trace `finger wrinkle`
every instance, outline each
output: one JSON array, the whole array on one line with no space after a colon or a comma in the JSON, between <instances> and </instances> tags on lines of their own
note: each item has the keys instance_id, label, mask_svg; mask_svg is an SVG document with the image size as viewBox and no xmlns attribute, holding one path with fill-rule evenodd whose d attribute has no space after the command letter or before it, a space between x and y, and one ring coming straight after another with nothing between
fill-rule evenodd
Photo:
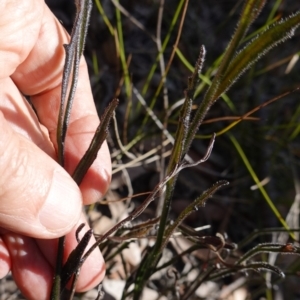
<instances>
[{"instance_id":1,"label":"finger wrinkle","mask_svg":"<svg viewBox=\"0 0 300 300\"><path fill-rule=\"evenodd\" d=\"M68 42L69 38L67 33L61 26L56 18L52 14L49 9L45 9L44 19L41 25L38 37L34 46L26 59L17 69L12 78L22 92L27 95L34 96L39 96L60 86L62 78L62 71L64 63L65 55L63 44Z\"/></svg>"},{"instance_id":2,"label":"finger wrinkle","mask_svg":"<svg viewBox=\"0 0 300 300\"><path fill-rule=\"evenodd\" d=\"M35 113L30 105L17 88L10 78L0 80L0 90L2 90L3 94L2 98L0 100L0 109L3 113L4 117L14 131L15 132L23 136L34 143L51 157L54 158L55 154L52 143L51 143L47 129L39 123L39 121Z\"/></svg>"},{"instance_id":3,"label":"finger wrinkle","mask_svg":"<svg viewBox=\"0 0 300 300\"><path fill-rule=\"evenodd\" d=\"M20 1L1 1L0 12L0 39L2 42L0 46L0 78L4 78L9 76L14 73L19 64L23 62L29 54L36 41L41 23L42 9L41 1L34 0Z\"/></svg>"}]
</instances>

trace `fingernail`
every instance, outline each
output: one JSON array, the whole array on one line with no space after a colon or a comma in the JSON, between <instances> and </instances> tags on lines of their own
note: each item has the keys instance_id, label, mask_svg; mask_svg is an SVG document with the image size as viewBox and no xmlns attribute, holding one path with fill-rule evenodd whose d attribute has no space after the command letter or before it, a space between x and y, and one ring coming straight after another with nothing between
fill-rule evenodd
<instances>
[{"instance_id":1,"label":"fingernail","mask_svg":"<svg viewBox=\"0 0 300 300\"><path fill-rule=\"evenodd\" d=\"M74 225L78 222L81 212L82 204L82 200L81 193L78 186L76 184L71 178L71 177L59 170L55 170L54 173L52 184L47 198L41 210L39 215L41 224L50 232L59 235L65 234L72 229Z\"/></svg>"}]
</instances>

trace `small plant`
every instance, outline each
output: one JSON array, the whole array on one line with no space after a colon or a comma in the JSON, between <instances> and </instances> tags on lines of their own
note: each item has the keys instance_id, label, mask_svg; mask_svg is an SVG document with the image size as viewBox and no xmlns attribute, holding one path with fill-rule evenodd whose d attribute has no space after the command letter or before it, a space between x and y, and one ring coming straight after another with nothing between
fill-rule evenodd
<instances>
[{"instance_id":1,"label":"small plant","mask_svg":"<svg viewBox=\"0 0 300 300\"><path fill-rule=\"evenodd\" d=\"M286 242L278 243L260 243L241 254L241 249L250 243L250 237L237 246L221 234L213 235L202 235L196 229L186 225L185 221L192 213L196 213L219 189L228 185L228 181L219 180L206 190L191 203L185 206L173 222L169 219L174 190L180 173L185 169L194 167L209 160L216 136L223 134L263 106L259 107L237 119L230 125L216 134L210 134L210 141L202 158L196 161L190 157L190 148L211 106L230 89L243 73L250 69L260 58L277 45L291 37L300 25L300 11L294 14L271 24L255 35L246 45L242 45L252 24L258 17L266 2L262 0L246 0L243 6L238 24L230 42L215 66L205 74L202 73L205 59L205 47L201 46L199 57L188 80L176 125L176 132L172 136L167 129L166 116L164 124L151 113L158 96L163 87L174 56L184 59L178 48L181 27L169 62L162 73L161 80L149 107L142 101L147 91L147 86L153 74L151 71L141 94L133 85L128 75L128 70L120 26L117 32L110 30L119 42L121 63L123 68L126 93L130 101L133 93L147 108L148 113L143 122L146 123L149 116L153 119L172 144L170 156L162 177L143 202L135 208L106 232L97 238L96 242L90 249L86 248L92 233L90 229L80 241L78 235L82 227L77 230L78 245L73 251L63 266L62 259L64 238L60 239L55 279L51 299L60 299L61 294L69 280L73 277L72 289L70 299L74 296L77 276L84 261L95 248L100 247L109 267L115 258L136 239L154 238L154 244L146 247L141 262L129 275L126 271L125 284L121 299L141 299L144 290L154 274L163 270L162 276L167 276L170 269L174 280L170 286L162 287L160 293L176 299L191 299L195 292L204 282L217 280L240 272L257 271L268 271L276 273L280 279L284 277L284 272L269 262L255 259L262 253L299 254L300 248L295 244ZM77 13L70 44L65 46L66 58L62 86L61 106L57 136L59 148L59 163L64 166L64 143L77 82L79 61L83 52L92 4L90 0L76 1ZM109 105L102 116L101 121L89 148L77 167L73 175L74 180L79 184L95 158L101 145L108 135L108 128L119 101L115 99ZM290 227L266 193L246 157L238 142L232 134L228 136L236 148L271 209L283 228L271 229L271 232L282 231L288 233L294 241L297 228ZM198 269L197 278L193 281L187 279L187 274L180 274L172 267L181 259L200 249L208 249L212 255L208 255L207 261L196 260L198 264L190 269ZM191 244L187 249L163 261L162 258L171 241L178 233ZM136 224L134 222L158 196L161 200L162 207L155 218ZM184 20L189 1L181 1L178 6L181 16L181 25ZM121 153L128 155L130 147L121 145ZM116 0L117 12L116 20L120 21L120 5ZM156 62L160 61L165 46L162 44ZM100 1L95 1L101 13L104 14ZM205 81L210 83L203 96ZM202 98L199 104L197 99L201 93ZM111 30L113 26L105 19ZM142 134L138 131L137 136L142 138ZM268 102L276 101L279 97ZM197 109L193 112L196 103Z\"/></svg>"}]
</instances>

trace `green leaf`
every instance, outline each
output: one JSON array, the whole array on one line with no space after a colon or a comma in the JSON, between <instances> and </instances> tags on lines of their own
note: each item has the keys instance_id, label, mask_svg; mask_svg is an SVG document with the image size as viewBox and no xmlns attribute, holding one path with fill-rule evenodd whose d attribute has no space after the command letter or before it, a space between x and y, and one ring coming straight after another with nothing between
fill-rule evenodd
<instances>
[{"instance_id":1,"label":"green leaf","mask_svg":"<svg viewBox=\"0 0 300 300\"><path fill-rule=\"evenodd\" d=\"M237 28L225 52L219 67L215 76L213 80L206 93L202 102L199 106L197 110L194 118L191 123L190 130L187 137L187 141L185 149L189 149L190 145L192 142L198 129L206 115L212 104L219 98L222 93L219 92L219 88L223 81L224 75L227 71L230 64L239 46L247 32L250 26L258 15L262 9L266 1L264 0L248 0L245 4L242 11L241 16L237 25Z\"/></svg>"},{"instance_id":2,"label":"green leaf","mask_svg":"<svg viewBox=\"0 0 300 300\"><path fill-rule=\"evenodd\" d=\"M267 29L265 31L258 35L237 54L229 66L219 86L215 95L216 100L222 93L226 92L237 79L256 62L264 55L277 45L285 41L290 38L294 35L295 31L300 24L300 11L291 16L273 24Z\"/></svg>"}]
</instances>

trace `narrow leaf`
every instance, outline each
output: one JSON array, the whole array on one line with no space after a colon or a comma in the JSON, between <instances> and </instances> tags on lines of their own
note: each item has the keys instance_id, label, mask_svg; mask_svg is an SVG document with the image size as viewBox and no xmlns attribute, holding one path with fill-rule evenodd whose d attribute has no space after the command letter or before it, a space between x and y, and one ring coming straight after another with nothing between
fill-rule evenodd
<instances>
[{"instance_id":1,"label":"narrow leaf","mask_svg":"<svg viewBox=\"0 0 300 300\"><path fill-rule=\"evenodd\" d=\"M199 208L204 206L206 201L219 189L224 186L230 184L226 181L222 180L215 183L212 187L205 191L202 195L197 198L181 212L178 218L167 228L164 241L161 247L161 252L164 247L165 247L171 236L179 225L183 222L184 219L188 217L191 213L198 210Z\"/></svg>"},{"instance_id":2,"label":"narrow leaf","mask_svg":"<svg viewBox=\"0 0 300 300\"><path fill-rule=\"evenodd\" d=\"M256 62L264 55L277 45L285 41L290 38L294 35L295 31L300 24L300 11L291 16L285 19L280 21L273 24L266 30L253 39L246 47L239 52L233 60L229 66L227 71L224 76L222 81L218 88L216 93L214 99L217 99L222 93L226 92L237 79Z\"/></svg>"},{"instance_id":3,"label":"narrow leaf","mask_svg":"<svg viewBox=\"0 0 300 300\"><path fill-rule=\"evenodd\" d=\"M251 270L251 269L258 272L265 271L270 271L275 273L279 276L283 278L285 277L285 274L277 267L264 262L256 262L249 264L245 266L242 270Z\"/></svg>"},{"instance_id":4,"label":"narrow leaf","mask_svg":"<svg viewBox=\"0 0 300 300\"><path fill-rule=\"evenodd\" d=\"M93 233L92 229L89 229L85 234L75 249L73 250L69 256L67 261L63 267L61 277L61 293L70 279L76 272L78 268L80 268L81 264L81 260L84 252L90 240Z\"/></svg>"},{"instance_id":5,"label":"narrow leaf","mask_svg":"<svg viewBox=\"0 0 300 300\"><path fill-rule=\"evenodd\" d=\"M79 185L88 170L96 158L99 150L102 144L105 140L107 136L108 132L109 125L114 112L118 104L118 100L114 99L109 105L106 109L103 115L102 115L100 123L97 129L88 149L80 161L75 170L72 176L76 183Z\"/></svg>"},{"instance_id":6,"label":"narrow leaf","mask_svg":"<svg viewBox=\"0 0 300 300\"><path fill-rule=\"evenodd\" d=\"M205 55L205 49L203 45L200 50L199 57L197 61L192 75L188 79L188 86L185 92L185 101L181 109L179 118L179 122L176 133L175 137L175 141L168 167L169 171L173 169L176 164L179 164L183 157L186 152L185 147L185 143L187 135L189 130L191 113L192 105L194 97L194 93L198 83L199 83L199 74L201 71L204 63Z\"/></svg>"},{"instance_id":7,"label":"narrow leaf","mask_svg":"<svg viewBox=\"0 0 300 300\"><path fill-rule=\"evenodd\" d=\"M300 248L297 246L291 243L284 244L274 243L263 243L265 244L260 244L253 248L247 252L238 260L237 264L241 264L241 263L250 259L254 256L261 253L272 253L289 254L300 255Z\"/></svg>"},{"instance_id":8,"label":"narrow leaf","mask_svg":"<svg viewBox=\"0 0 300 300\"><path fill-rule=\"evenodd\" d=\"M248 31L250 26L259 15L267 0L249 0L246 1L242 10L241 16L237 25L237 28L227 48L219 68L215 77L213 81L214 83L211 87L218 86L221 81L224 74L227 70L228 66L231 62L233 57L234 57L235 53L243 39ZM209 91L208 94L212 94Z\"/></svg>"},{"instance_id":9,"label":"narrow leaf","mask_svg":"<svg viewBox=\"0 0 300 300\"><path fill-rule=\"evenodd\" d=\"M87 32L90 15L92 7L92 3L91 0L81 0L77 2L78 19L81 21L77 23L79 28L75 27L76 33L75 38L70 45L66 48L66 53L70 49L72 54L74 53L73 63L72 78L70 89L64 115L62 137L62 141L64 142L66 137L67 129L69 124L71 112L72 107L78 82L79 69L80 59L84 48Z\"/></svg>"},{"instance_id":10,"label":"narrow leaf","mask_svg":"<svg viewBox=\"0 0 300 300\"><path fill-rule=\"evenodd\" d=\"M78 80L78 76L80 57L83 51L87 30L90 13L92 5L91 0L78 0L76 3L77 11L75 20L71 35L70 43L64 46L66 54L65 62L63 70L62 84L60 108L58 118L57 136L58 154L58 161L63 167L64 163L64 144L71 111L72 103L74 98ZM69 93L67 97L69 85L70 87ZM70 81L71 74L72 75L71 84ZM68 97L67 104L65 103Z\"/></svg>"},{"instance_id":11,"label":"narrow leaf","mask_svg":"<svg viewBox=\"0 0 300 300\"><path fill-rule=\"evenodd\" d=\"M265 4L266 0L248 0L245 4L242 11L241 16L238 23L237 28L227 48L221 62L216 74L213 80L206 93L202 102L199 106L194 117L190 126L190 130L187 137L187 142L185 146L185 149L187 152L204 118L211 106L217 99L220 95L218 93L219 86L223 81L224 74L227 72L228 67L232 60L237 49L252 23L258 15Z\"/></svg>"}]
</instances>

